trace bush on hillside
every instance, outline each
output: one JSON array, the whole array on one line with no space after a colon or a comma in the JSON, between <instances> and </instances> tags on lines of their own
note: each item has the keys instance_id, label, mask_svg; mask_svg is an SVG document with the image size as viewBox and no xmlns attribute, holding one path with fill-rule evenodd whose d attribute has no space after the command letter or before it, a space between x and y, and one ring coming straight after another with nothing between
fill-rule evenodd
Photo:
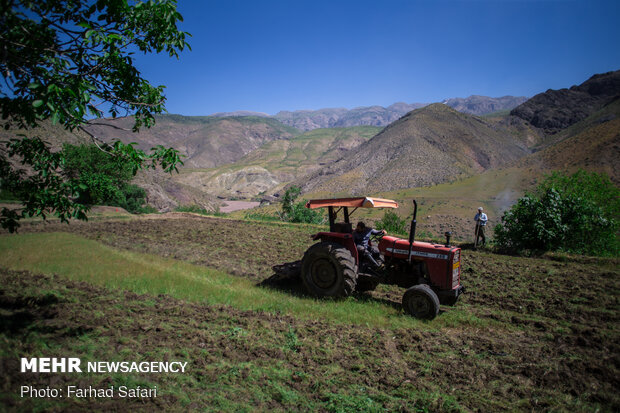
<instances>
[{"instance_id":1,"label":"bush on hillside","mask_svg":"<svg viewBox=\"0 0 620 413\"><path fill-rule=\"evenodd\" d=\"M310 209L305 207L305 201L295 202L301 191L299 187L293 186L291 188L287 189L283 197L281 213L278 214L281 220L294 223L299 223L320 224L324 222L324 215L319 211Z\"/></svg>"},{"instance_id":2,"label":"bush on hillside","mask_svg":"<svg viewBox=\"0 0 620 413\"><path fill-rule=\"evenodd\" d=\"M224 212L221 212L219 207L217 207L213 210L208 210L205 208L195 204L190 204L188 205L181 205L176 207L175 210L177 212L186 212L212 216L224 216L228 215Z\"/></svg>"},{"instance_id":3,"label":"bush on hillside","mask_svg":"<svg viewBox=\"0 0 620 413\"><path fill-rule=\"evenodd\" d=\"M591 173L581 170L570 176L556 172L548 176L537 187L533 193L529 193L519 199L513 207L502 216L502 222L495 227L495 240L498 250L513 253L542 253L548 251L563 251L584 254L608 256L617 256L620 252L620 244L618 239L620 204L620 190L603 174Z\"/></svg>"},{"instance_id":4,"label":"bush on hillside","mask_svg":"<svg viewBox=\"0 0 620 413\"><path fill-rule=\"evenodd\" d=\"M408 230L408 225L407 221L394 212L390 210L386 210L383 216L380 220L375 223L375 227L378 229L385 229L388 233L397 234L407 234Z\"/></svg>"},{"instance_id":5,"label":"bush on hillside","mask_svg":"<svg viewBox=\"0 0 620 413\"><path fill-rule=\"evenodd\" d=\"M146 205L146 191L135 184L130 184L133 174L131 163L123 158L114 157L103 151L94 145L74 145L66 144L62 146L65 159L64 172L70 178L76 180L82 189L79 193L77 201L82 204L89 205L105 205L121 207L132 213L142 213L151 211Z\"/></svg>"}]
</instances>

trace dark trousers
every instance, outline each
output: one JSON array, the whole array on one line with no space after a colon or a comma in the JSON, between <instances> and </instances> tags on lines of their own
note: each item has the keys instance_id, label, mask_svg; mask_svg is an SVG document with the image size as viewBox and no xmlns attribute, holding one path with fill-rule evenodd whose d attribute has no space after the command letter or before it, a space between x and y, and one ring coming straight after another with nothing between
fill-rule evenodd
<instances>
[{"instance_id":1,"label":"dark trousers","mask_svg":"<svg viewBox=\"0 0 620 413\"><path fill-rule=\"evenodd\" d=\"M482 225L477 228L477 238L475 241L477 245L478 238L479 240L481 237L482 241L481 244L484 245L486 244L485 231L486 226L482 226Z\"/></svg>"},{"instance_id":2,"label":"dark trousers","mask_svg":"<svg viewBox=\"0 0 620 413\"><path fill-rule=\"evenodd\" d=\"M374 257L374 255L379 255L379 251L375 248L371 247L366 248L361 245L356 245L360 262L361 263L364 259L376 268L376 267L380 266L379 265Z\"/></svg>"}]
</instances>

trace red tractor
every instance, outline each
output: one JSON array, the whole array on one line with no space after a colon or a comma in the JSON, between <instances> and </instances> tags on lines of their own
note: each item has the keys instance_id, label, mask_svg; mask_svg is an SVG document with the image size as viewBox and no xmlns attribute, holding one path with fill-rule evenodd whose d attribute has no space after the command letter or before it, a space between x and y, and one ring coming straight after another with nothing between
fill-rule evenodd
<instances>
[{"instance_id":1,"label":"red tractor","mask_svg":"<svg viewBox=\"0 0 620 413\"><path fill-rule=\"evenodd\" d=\"M307 208L328 208L330 232L320 232L313 235L313 239L319 241L307 250L301 262L300 274L303 284L310 294L320 297L346 297L354 291L366 291L374 289L379 283L392 284L407 288L402 300L403 308L414 317L432 319L439 313L439 304L454 305L465 289L460 283L461 264L460 266L461 249L450 245L450 233L446 233L446 244L438 244L415 241L417 204L414 199L414 211L408 240L385 235L374 239L378 244L380 268L374 268L359 256L353 237L353 231L350 218L357 208L397 208L399 203L386 199L363 197L351 198L310 200L306 205ZM337 219L342 211L342 220Z\"/></svg>"}]
</instances>

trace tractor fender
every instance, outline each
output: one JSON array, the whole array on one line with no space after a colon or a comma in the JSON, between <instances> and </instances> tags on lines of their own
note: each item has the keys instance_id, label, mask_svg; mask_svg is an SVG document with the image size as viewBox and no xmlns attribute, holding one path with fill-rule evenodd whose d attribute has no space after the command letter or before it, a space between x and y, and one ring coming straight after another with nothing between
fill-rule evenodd
<instances>
[{"instance_id":1,"label":"tractor fender","mask_svg":"<svg viewBox=\"0 0 620 413\"><path fill-rule=\"evenodd\" d=\"M352 234L347 233L327 232L320 232L313 235L313 240L319 240L323 242L329 242L339 244L348 249L355 261L356 265L359 265L359 259L357 249L354 242Z\"/></svg>"}]
</instances>

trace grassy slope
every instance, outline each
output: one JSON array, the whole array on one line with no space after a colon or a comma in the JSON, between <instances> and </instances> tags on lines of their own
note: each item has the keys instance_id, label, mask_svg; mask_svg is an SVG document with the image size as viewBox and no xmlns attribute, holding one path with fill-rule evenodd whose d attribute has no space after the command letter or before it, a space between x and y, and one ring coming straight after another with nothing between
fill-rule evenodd
<instances>
[{"instance_id":1,"label":"grassy slope","mask_svg":"<svg viewBox=\"0 0 620 413\"><path fill-rule=\"evenodd\" d=\"M517 168L503 168L505 169L487 171L481 174L448 183L424 187L373 193L368 195L397 200L400 208L394 211L402 218L410 221L413 211L413 199L417 199L418 205L417 232L423 238L443 239L444 231L453 231L453 240L466 241L473 237L471 233L472 221L478 206L483 206L490 219L490 226L498 223L503 212L542 176L541 172L535 169ZM373 223L382 218L385 210L359 209L352 216L352 221L363 220ZM303 195L303 199L312 199L350 196L349 192L314 192ZM258 213L273 214L280 208L280 203L257 209ZM229 215L233 218L243 218L248 211L237 211Z\"/></svg>"},{"instance_id":2,"label":"grassy slope","mask_svg":"<svg viewBox=\"0 0 620 413\"><path fill-rule=\"evenodd\" d=\"M397 306L402 290L388 287L340 301L315 301L288 291L259 288L246 277L264 279L263 262L303 251L312 228L245 223L189 217L185 219L141 220L27 227L23 230L72 231L91 239L59 233L0 236L0 266L58 275L48 278L1 271L3 287L0 297L5 322L0 341L5 372L15 372L17 358L24 355L74 355L89 360L187 360L192 366L188 375L101 375L79 376L85 384L106 385L126 382L160 386L160 398L150 408L234 410L253 408L338 411L391 409L445 411L480 410L616 410L620 404L615 390L618 384L618 268L616 260L571 260L557 261L511 257L463 251L463 283L471 290L455 308L448 308L430 324L401 315ZM235 250L241 257L261 251L264 240L251 234L271 235L280 234L270 254L256 261L241 262L248 275L241 278L189 263L197 261L196 242L202 242L207 252L219 244ZM23 376L12 374L2 387L3 397L14 393L15 386L24 381L45 386L54 375ZM128 409L131 401L76 401L64 407L102 407ZM222 267L239 263L233 256L213 255L208 259ZM30 407L31 399L13 399L14 411ZM68 280L83 280L112 288L109 292ZM73 384L75 377L59 375L59 382ZM41 406L60 407L44 399L33 401ZM122 288L148 296L137 296L117 290ZM183 303L160 293L189 301Z\"/></svg>"},{"instance_id":3,"label":"grassy slope","mask_svg":"<svg viewBox=\"0 0 620 413\"><path fill-rule=\"evenodd\" d=\"M3 253L0 259L0 267L46 274L60 274L71 280L84 281L113 289L130 290L139 294L169 294L177 298L207 304L230 305L242 310L270 311L310 319L320 318L337 322L389 327L403 327L420 326L422 322L404 316L392 308L373 303L350 301L325 303L309 298L300 298L275 290L260 288L247 278L233 277L221 271L194 265L172 259L161 258L151 255L118 250L71 234L51 233L47 234L31 234L7 237L0 237L0 249ZM447 316L443 321L452 324L456 321Z\"/></svg>"},{"instance_id":4,"label":"grassy slope","mask_svg":"<svg viewBox=\"0 0 620 413\"><path fill-rule=\"evenodd\" d=\"M339 155L338 148L347 148L360 143L373 137L382 128L370 126L357 126L359 127L319 129L306 132L289 140L269 142L229 167L232 171L249 166L261 166L275 173L280 172L298 174L305 168L315 166L320 163L324 163L336 160ZM221 172L226 171L228 168L220 168Z\"/></svg>"}]
</instances>

